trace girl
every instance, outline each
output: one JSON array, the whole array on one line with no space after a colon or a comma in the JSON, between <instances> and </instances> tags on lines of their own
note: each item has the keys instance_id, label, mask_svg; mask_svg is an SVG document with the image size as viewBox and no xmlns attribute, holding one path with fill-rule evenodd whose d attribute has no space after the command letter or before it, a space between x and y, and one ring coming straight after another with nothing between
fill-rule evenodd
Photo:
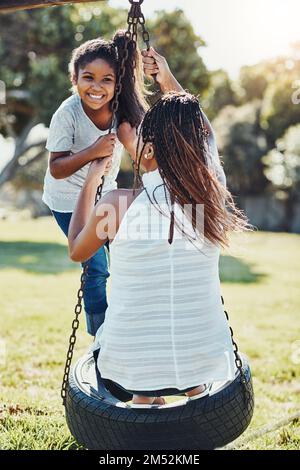
<instances>
[{"instance_id":1,"label":"girl","mask_svg":"<svg viewBox=\"0 0 300 470\"><path fill-rule=\"evenodd\" d=\"M133 42L129 42L129 55L126 65L126 72L122 82L122 91L119 97L119 107L112 133L107 135L112 119L112 101L114 97L118 65L125 43L125 31L118 31L112 41L97 39L86 42L74 50L69 67L70 76L74 91L73 95L63 102L52 118L46 147L50 154L49 163L45 178L43 200L48 205L61 229L67 236L70 220L78 197L87 175L90 162L111 155L111 165L107 169L103 195L117 187L116 180L119 171L122 151L122 146L115 133L119 124L126 120L132 126L139 126L147 106L143 94L141 63L138 52L134 47ZM106 298L107 260L104 247L100 247L92 256L89 265L84 292L84 301L87 323L87 332L94 336L103 321L107 304ZM134 61L136 66L134 80Z\"/></svg>"},{"instance_id":2,"label":"girl","mask_svg":"<svg viewBox=\"0 0 300 470\"><path fill-rule=\"evenodd\" d=\"M92 164L72 218L69 233L69 249L71 258L79 262L87 259L109 239L110 245L112 279L109 305L104 323L97 334L94 348L100 347L97 364L102 377L133 393L133 406L164 403L163 395L185 393L193 399L208 393L208 383L233 379L236 371L231 335L222 306L218 266L221 246L228 246L228 232L245 230L247 226L246 218L235 206L231 195L217 178L208 148L204 117L197 98L185 92L170 92L161 98L146 114L141 126L136 152L133 152L137 180L142 183L139 190L117 190L105 195L93 210L93 196L99 176L103 175L107 164L105 160ZM124 142L136 142L136 132L127 124L123 124ZM198 223L197 215L204 207L204 225ZM140 179L139 172L140 165L146 173Z\"/></svg>"}]
</instances>

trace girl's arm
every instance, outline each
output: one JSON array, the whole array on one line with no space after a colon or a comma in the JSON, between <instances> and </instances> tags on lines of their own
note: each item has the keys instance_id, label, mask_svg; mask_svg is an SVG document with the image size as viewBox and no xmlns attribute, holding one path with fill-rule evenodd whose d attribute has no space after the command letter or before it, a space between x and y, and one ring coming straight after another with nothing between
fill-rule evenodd
<instances>
[{"instance_id":1,"label":"girl's arm","mask_svg":"<svg viewBox=\"0 0 300 470\"><path fill-rule=\"evenodd\" d=\"M114 150L116 139L116 135L112 133L100 137L94 144L78 153L73 154L69 152L51 152L50 155L49 166L51 175L56 179L61 179L69 177L88 163L97 159L111 156Z\"/></svg>"},{"instance_id":2,"label":"girl's arm","mask_svg":"<svg viewBox=\"0 0 300 470\"><path fill-rule=\"evenodd\" d=\"M80 169L92 160L94 159L92 151L88 148L75 154L68 152L50 152L49 167L51 175L56 179L63 179L69 177Z\"/></svg>"}]
</instances>

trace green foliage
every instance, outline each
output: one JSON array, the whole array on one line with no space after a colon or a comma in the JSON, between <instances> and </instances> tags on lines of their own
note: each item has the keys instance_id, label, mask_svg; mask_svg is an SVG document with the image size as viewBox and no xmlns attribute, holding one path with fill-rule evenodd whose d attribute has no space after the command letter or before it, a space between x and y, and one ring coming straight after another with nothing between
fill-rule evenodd
<instances>
[{"instance_id":1,"label":"green foliage","mask_svg":"<svg viewBox=\"0 0 300 470\"><path fill-rule=\"evenodd\" d=\"M2 31L0 42L0 77L6 83L8 97L16 96L16 90L21 90L25 96L23 106L23 125L34 115L47 126L52 115L62 100L69 95L70 84L68 74L68 64L72 50L84 41L100 36L110 39L118 28L126 29L127 10L114 9L104 4L100 6L91 5L56 7L45 9L29 11L24 11L0 17L0 27ZM190 23L181 10L171 13L160 12L149 24L151 38L160 51L166 55L177 78L194 93L201 93L208 86L208 73L197 50L204 43L194 32ZM16 99L9 98L8 104L11 114L16 117L15 121L17 127L20 116L16 114L20 103ZM182 46L183 42L189 50L189 54L182 54Z\"/></svg>"},{"instance_id":2,"label":"green foliage","mask_svg":"<svg viewBox=\"0 0 300 470\"><path fill-rule=\"evenodd\" d=\"M210 82L209 89L205 92L202 100L201 100L203 108L204 108L209 119L213 120L224 107L228 105L232 105L234 106L238 104L238 98L234 89L233 84L228 75L226 71L222 70L218 70L210 73Z\"/></svg>"},{"instance_id":3,"label":"green foliage","mask_svg":"<svg viewBox=\"0 0 300 470\"><path fill-rule=\"evenodd\" d=\"M158 52L166 57L172 71L177 79L184 88L197 95L206 90L209 84L209 74L198 52L199 48L206 45L200 36L196 35L190 22L186 17L182 10L178 9L172 12L159 11L154 18L148 21L148 25L152 41Z\"/></svg>"},{"instance_id":4,"label":"green foliage","mask_svg":"<svg viewBox=\"0 0 300 470\"><path fill-rule=\"evenodd\" d=\"M218 144L220 152L223 158L229 189L236 195L248 195L261 193L266 189L268 182L264 174L264 168L261 158L266 153L267 145L264 133L260 127L260 102L254 102L238 107L228 106L223 109L213 123L218 139Z\"/></svg>"},{"instance_id":5,"label":"green foliage","mask_svg":"<svg viewBox=\"0 0 300 470\"><path fill-rule=\"evenodd\" d=\"M223 154L229 187L237 195L262 193L274 182L274 178L265 178L263 158L288 128L300 122L300 106L292 102L295 85L300 76L300 44L296 44L291 55L242 68L237 82L233 83L225 71L219 70L209 73L201 57L201 48L205 46L203 39L195 33L191 24L181 9L171 12L159 11L151 18L146 18L146 24L153 45L166 57L175 76L185 89L199 96L203 106L210 119L215 119L220 148ZM53 113L70 92L70 83L68 75L68 64L72 49L86 40L100 36L110 39L117 29L126 27L127 9L114 9L103 3L97 3L18 12L0 17L0 26L2 33L0 40L0 79L6 83L8 101L6 108L2 109L1 123L7 118L18 137L29 121L36 117L47 126ZM40 181L41 170L35 165L28 168L28 178L21 168L23 177L18 179L18 184L26 180L30 185L30 172ZM144 46L140 38L140 46Z\"/></svg>"},{"instance_id":6,"label":"green foliage","mask_svg":"<svg viewBox=\"0 0 300 470\"><path fill-rule=\"evenodd\" d=\"M266 76L265 63L256 65L252 66L245 66L241 68L240 74L238 82L240 89L241 93L241 97L242 103L246 103L255 99L263 100L264 94L268 85L268 76Z\"/></svg>"},{"instance_id":7,"label":"green foliage","mask_svg":"<svg viewBox=\"0 0 300 470\"><path fill-rule=\"evenodd\" d=\"M277 139L281 137L286 130L291 126L300 122L300 105L295 104L292 102L293 86L295 79L291 76L284 77L269 85L267 89L263 103L262 112L262 124L268 137L270 144L274 144Z\"/></svg>"},{"instance_id":8,"label":"green foliage","mask_svg":"<svg viewBox=\"0 0 300 470\"><path fill-rule=\"evenodd\" d=\"M71 86L68 75L68 65L72 50L84 41L100 36L110 39L118 28L126 29L127 9L114 9L103 3L99 5L95 4L58 7L20 12L0 17L0 26L2 33L0 40L0 78L6 83L8 100L5 110L7 118L12 124L18 137L27 124L34 118L48 126L52 115L59 105L70 93ZM166 56L175 75L184 86L194 93L199 94L207 87L209 76L197 49L205 43L195 34L191 25L181 10L170 13L160 12L147 24L152 42L157 49ZM36 188L42 184L44 160L40 163L28 164L28 168L21 166L15 179L15 185ZM189 54L182 54L182 43L188 48ZM145 46L140 40L141 48Z\"/></svg>"},{"instance_id":9,"label":"green foliage","mask_svg":"<svg viewBox=\"0 0 300 470\"><path fill-rule=\"evenodd\" d=\"M52 115L56 109L57 105L57 102L62 102L67 96L70 85L66 71L60 69L61 64L57 55L53 54L50 54L46 57L38 58L31 62L31 79L30 83L31 95L31 103L38 114L38 120L48 126ZM45 86L47 82L49 86Z\"/></svg>"},{"instance_id":10,"label":"green foliage","mask_svg":"<svg viewBox=\"0 0 300 470\"><path fill-rule=\"evenodd\" d=\"M294 45L292 51L289 55L279 57L275 59L262 62L253 66L248 66L241 69L240 75L238 83L240 98L243 104L253 100L262 100L261 125L264 130L268 143L269 148L274 147L276 140L281 137L290 126L297 124L300 120L300 105L294 102L293 97L300 75L300 43Z\"/></svg>"},{"instance_id":11,"label":"green foliage","mask_svg":"<svg viewBox=\"0 0 300 470\"><path fill-rule=\"evenodd\" d=\"M45 173L47 166L48 157L48 153L45 151L42 157L29 163L25 163L19 166L12 181L11 181L14 188L18 190L23 188L35 190L42 190Z\"/></svg>"},{"instance_id":12,"label":"green foliage","mask_svg":"<svg viewBox=\"0 0 300 470\"><path fill-rule=\"evenodd\" d=\"M300 198L300 124L289 128L281 139L278 139L276 143L276 147L269 152L263 159L263 161L266 166L265 174L272 183L274 187L287 193L292 197Z\"/></svg>"},{"instance_id":13,"label":"green foliage","mask_svg":"<svg viewBox=\"0 0 300 470\"><path fill-rule=\"evenodd\" d=\"M16 90L22 90L26 97L23 107L23 126L34 114L40 122L48 125L52 115L59 105L61 101L69 95L70 83L68 75L68 65L72 50L86 40L101 36L110 39L116 30L123 26L126 18L125 11L113 9L103 3L100 9L93 6L69 6L18 12L10 15L0 16L0 27L2 31L0 42L0 77L6 84L8 95L8 109L16 118L17 133L20 117L17 110L21 108L19 101L9 98L16 96Z\"/></svg>"}]
</instances>

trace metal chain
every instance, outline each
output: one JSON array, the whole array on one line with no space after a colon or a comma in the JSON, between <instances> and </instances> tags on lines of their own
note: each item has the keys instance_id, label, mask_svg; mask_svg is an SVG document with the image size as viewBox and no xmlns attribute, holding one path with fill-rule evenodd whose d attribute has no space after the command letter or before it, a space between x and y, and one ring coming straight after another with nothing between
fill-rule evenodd
<instances>
[{"instance_id":1,"label":"metal chain","mask_svg":"<svg viewBox=\"0 0 300 470\"><path fill-rule=\"evenodd\" d=\"M147 50L151 49L150 48L150 37L149 33L146 28L145 25L145 18L142 12L140 12L139 20L139 24L141 25L142 30L142 34L143 40L147 47Z\"/></svg>"},{"instance_id":2,"label":"metal chain","mask_svg":"<svg viewBox=\"0 0 300 470\"><path fill-rule=\"evenodd\" d=\"M76 333L79 326L79 316L82 311L82 305L83 291L85 284L88 268L88 264L86 264L84 268L80 278L81 284L79 289L77 293L77 303L75 307L75 318L72 323L72 331L71 335L69 339L69 346L67 354L61 391L61 396L63 400L63 404L65 405L66 397L67 384L68 382L70 369L73 356L74 347L76 342Z\"/></svg>"},{"instance_id":3,"label":"metal chain","mask_svg":"<svg viewBox=\"0 0 300 470\"><path fill-rule=\"evenodd\" d=\"M127 19L128 28L125 34L125 41L124 50L119 67L119 71L115 90L115 94L112 105L112 120L108 134L111 133L119 106L119 97L122 91L122 81L126 72L126 64L129 54L128 47L130 41L133 41L134 50L136 50L137 38L137 28L140 18L144 18L140 6L143 2L143 0L136 2L129 0L131 7ZM72 323L72 332L70 336L69 343L61 390L61 395L64 407L66 403L67 388L76 339L76 335L79 325L79 316L82 311L82 305L83 293L87 276L88 276L88 262L84 268L80 279L81 283L77 295L77 303L75 307L75 318ZM97 204L101 197L104 183L104 176L101 182L97 188L95 199L95 204ZM133 74L136 66L136 64L134 60L133 67Z\"/></svg>"},{"instance_id":4,"label":"metal chain","mask_svg":"<svg viewBox=\"0 0 300 470\"><path fill-rule=\"evenodd\" d=\"M129 0L131 7L128 14L127 19L127 23L128 27L125 36L125 43L124 47L123 54L119 68L119 72L115 90L115 94L112 105L112 119L110 128L108 133L111 133L113 125L119 106L119 97L122 91L122 82L126 72L126 62L128 58L129 54L128 47L131 40L133 43L133 55L135 58L135 53L137 45L137 40L138 32L137 27L141 17L145 18L143 14L142 14L140 5L143 3L143 0L136 2ZM105 180L103 176L102 180L97 189L95 199L95 205L101 199L102 193L103 188ZM136 62L134 58L133 64L133 78L135 82L134 70L136 69Z\"/></svg>"},{"instance_id":5,"label":"metal chain","mask_svg":"<svg viewBox=\"0 0 300 470\"><path fill-rule=\"evenodd\" d=\"M233 330L229 323L229 316L226 310L224 310L225 315L227 319L231 335L232 345L233 343L233 349L235 357L235 363L238 370L240 374L240 380L243 387L244 393L244 398L246 403L250 401L251 397L251 395L248 389L247 383L247 379L244 373L242 360L239 353L237 344L234 339L233 334ZM223 307L224 305L224 299L222 295L221 298Z\"/></svg>"}]
</instances>

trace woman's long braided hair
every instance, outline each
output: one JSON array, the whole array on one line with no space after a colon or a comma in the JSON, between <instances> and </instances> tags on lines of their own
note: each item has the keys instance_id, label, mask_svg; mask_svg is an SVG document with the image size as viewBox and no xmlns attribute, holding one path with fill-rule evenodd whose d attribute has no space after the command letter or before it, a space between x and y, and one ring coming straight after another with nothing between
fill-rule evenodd
<instances>
[{"instance_id":1,"label":"woman's long braided hair","mask_svg":"<svg viewBox=\"0 0 300 470\"><path fill-rule=\"evenodd\" d=\"M170 195L171 207L171 220L169 242L172 242L174 230L174 217L173 204L176 203L183 208L187 205L193 208L190 212L190 220L197 235L197 216L199 207L204 207L204 237L211 242L223 246L229 246L228 234L233 231L238 232L246 230L250 228L242 211L237 208L230 192L219 182L209 161L211 157L208 142L208 132L205 128L205 123L198 99L194 96L185 92L170 92L162 97L146 114L142 122L139 134L137 149L143 144L135 165L135 187L141 184L140 169L142 156L147 143L152 143L158 168L164 184Z\"/></svg>"}]
</instances>

